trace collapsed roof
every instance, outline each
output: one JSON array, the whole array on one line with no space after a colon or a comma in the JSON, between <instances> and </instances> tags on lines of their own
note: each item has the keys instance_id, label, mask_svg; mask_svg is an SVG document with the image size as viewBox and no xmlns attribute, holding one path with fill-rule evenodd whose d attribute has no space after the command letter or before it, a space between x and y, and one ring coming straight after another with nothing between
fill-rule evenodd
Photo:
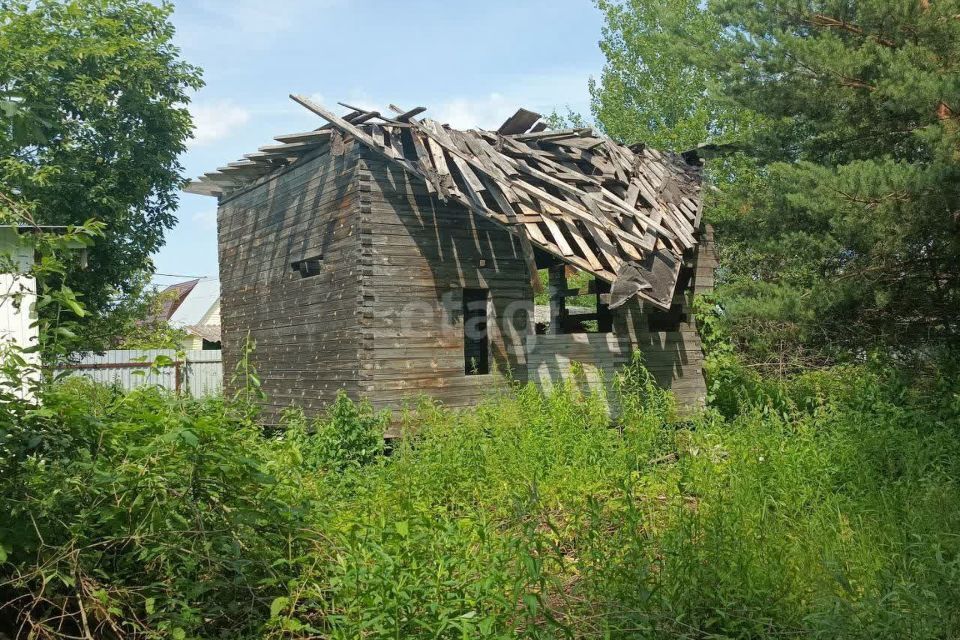
<instances>
[{"instance_id":1,"label":"collapsed roof","mask_svg":"<svg viewBox=\"0 0 960 640\"><path fill-rule=\"evenodd\" d=\"M328 122L314 131L277 136L279 144L266 146L189 184L187 192L220 196L256 183L281 167L316 155L317 151L329 145L341 145L345 139L353 138L421 180L429 192L444 202L451 200L504 227L519 239L527 264L536 280L535 247L612 284L610 305L615 308L635 295L663 309L670 309L684 252L695 248L702 211L700 165L687 163L681 156L636 145L627 148L599 135L590 128L550 130L538 114L521 108L495 131L477 130L460 131L426 118L416 118L425 108L406 110L391 105L391 116L342 104L351 111L342 118L304 96L290 97Z\"/></svg>"}]
</instances>

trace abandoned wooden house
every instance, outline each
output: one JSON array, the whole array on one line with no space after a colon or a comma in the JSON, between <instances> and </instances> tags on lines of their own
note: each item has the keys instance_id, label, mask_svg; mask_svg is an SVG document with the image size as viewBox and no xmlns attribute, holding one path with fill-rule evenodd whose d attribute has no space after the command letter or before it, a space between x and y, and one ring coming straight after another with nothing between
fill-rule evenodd
<instances>
[{"instance_id":1,"label":"abandoned wooden house","mask_svg":"<svg viewBox=\"0 0 960 640\"><path fill-rule=\"evenodd\" d=\"M714 262L710 232L701 226L700 162L640 146L620 146L588 129L549 130L536 113L521 109L496 131L457 130L420 116L424 107L381 113L343 105L349 112L343 118L303 97L290 96L327 122L316 130L276 137L277 142L194 181L187 190L217 197L224 371L228 378L242 355L248 335L256 344L252 357L273 414L293 403L315 412L342 390L353 398L368 398L375 407L395 408L423 393L456 408L475 403L505 377L549 386L565 379L592 386L606 380L638 350L656 379L687 405L701 404L705 393L701 346L689 308L693 294L712 287ZM550 305L537 323L536 298ZM549 273L547 290L541 285L540 269ZM574 272L578 286L567 283Z\"/></svg>"}]
</instances>

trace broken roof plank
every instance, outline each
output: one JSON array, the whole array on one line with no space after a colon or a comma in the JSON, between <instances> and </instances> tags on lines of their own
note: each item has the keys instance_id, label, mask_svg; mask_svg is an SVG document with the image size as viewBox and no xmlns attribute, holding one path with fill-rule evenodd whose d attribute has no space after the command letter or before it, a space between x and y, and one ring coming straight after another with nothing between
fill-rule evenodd
<instances>
[{"instance_id":1,"label":"broken roof plank","mask_svg":"<svg viewBox=\"0 0 960 640\"><path fill-rule=\"evenodd\" d=\"M569 231L571 236L580 249L581 252L594 269L603 269L602 263L600 262L591 248L584 238L581 232L574 221L564 216L562 220Z\"/></svg>"},{"instance_id":2,"label":"broken roof plank","mask_svg":"<svg viewBox=\"0 0 960 640\"><path fill-rule=\"evenodd\" d=\"M503 135L519 134L524 133L541 118L541 114L536 113L520 107L517 112L503 123L497 131L498 134Z\"/></svg>"},{"instance_id":3,"label":"broken roof plank","mask_svg":"<svg viewBox=\"0 0 960 640\"><path fill-rule=\"evenodd\" d=\"M211 182L206 177L201 177L191 181L182 191L198 195L211 196L219 196L223 194L224 186Z\"/></svg>"},{"instance_id":4,"label":"broken roof plank","mask_svg":"<svg viewBox=\"0 0 960 640\"><path fill-rule=\"evenodd\" d=\"M558 224L549 216L543 216L543 222L549 231L554 242L564 256L569 256L576 255L576 253L569 244L563 234Z\"/></svg>"},{"instance_id":5,"label":"broken roof plank","mask_svg":"<svg viewBox=\"0 0 960 640\"><path fill-rule=\"evenodd\" d=\"M322 130L316 130L304 132L279 135L273 139L279 142L284 143L318 142L322 142L329 139L331 132L330 128Z\"/></svg>"},{"instance_id":6,"label":"broken roof plank","mask_svg":"<svg viewBox=\"0 0 960 640\"><path fill-rule=\"evenodd\" d=\"M401 122L407 122L411 119L417 115L426 111L427 109L421 106L401 113L394 119Z\"/></svg>"},{"instance_id":7,"label":"broken roof plank","mask_svg":"<svg viewBox=\"0 0 960 640\"><path fill-rule=\"evenodd\" d=\"M392 149L377 141L353 124L341 118L305 97L291 94L291 99L324 118L334 125L388 158L396 161L402 166L417 175L416 169L402 156L398 158Z\"/></svg>"},{"instance_id":8,"label":"broken roof plank","mask_svg":"<svg viewBox=\"0 0 960 640\"><path fill-rule=\"evenodd\" d=\"M298 142L294 143L285 143L273 145L267 145L259 148L258 151L262 153L275 154L281 154L285 155L292 154L296 155L300 153L313 150L321 146L322 142Z\"/></svg>"}]
</instances>

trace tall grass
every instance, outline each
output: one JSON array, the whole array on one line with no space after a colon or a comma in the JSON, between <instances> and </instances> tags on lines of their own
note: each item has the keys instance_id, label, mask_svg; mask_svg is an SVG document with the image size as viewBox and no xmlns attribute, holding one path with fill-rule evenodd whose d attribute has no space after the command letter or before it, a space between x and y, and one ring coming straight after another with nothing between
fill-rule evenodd
<instances>
[{"instance_id":1,"label":"tall grass","mask_svg":"<svg viewBox=\"0 0 960 640\"><path fill-rule=\"evenodd\" d=\"M6 416L0 491L9 519L0 522L5 630L32 629L36 637L91 637L662 638L948 638L960 636L960 386L952 373L917 384L877 367L835 369L781 382L763 381L730 361L712 365L717 410L679 419L670 395L654 387L638 363L617 382L621 417L611 426L600 400L568 385L545 395L532 387L515 387L469 412L454 413L425 401L402 418L405 435L385 457L378 439L385 418L341 397L328 416L312 423L293 411L279 434L263 435L244 408L218 401L191 402L148 390L125 394L76 382L59 388L23 417Z\"/></svg>"}]
</instances>

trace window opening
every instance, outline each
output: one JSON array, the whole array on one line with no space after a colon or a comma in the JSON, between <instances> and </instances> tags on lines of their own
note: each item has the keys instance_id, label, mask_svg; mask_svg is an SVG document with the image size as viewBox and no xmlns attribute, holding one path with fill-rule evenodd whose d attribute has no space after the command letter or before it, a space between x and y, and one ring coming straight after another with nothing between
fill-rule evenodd
<instances>
[{"instance_id":1,"label":"window opening","mask_svg":"<svg viewBox=\"0 0 960 640\"><path fill-rule=\"evenodd\" d=\"M488 289L463 289L464 367L465 375L483 375L489 373L489 344L487 324Z\"/></svg>"},{"instance_id":2,"label":"window opening","mask_svg":"<svg viewBox=\"0 0 960 640\"><path fill-rule=\"evenodd\" d=\"M541 334L572 333L612 333L612 315L607 304L601 301L601 296L610 292L609 283L596 279L592 274L569 267L563 263L556 263L548 268L539 270L541 281L545 281L544 293L537 296L535 300L536 332Z\"/></svg>"}]
</instances>

